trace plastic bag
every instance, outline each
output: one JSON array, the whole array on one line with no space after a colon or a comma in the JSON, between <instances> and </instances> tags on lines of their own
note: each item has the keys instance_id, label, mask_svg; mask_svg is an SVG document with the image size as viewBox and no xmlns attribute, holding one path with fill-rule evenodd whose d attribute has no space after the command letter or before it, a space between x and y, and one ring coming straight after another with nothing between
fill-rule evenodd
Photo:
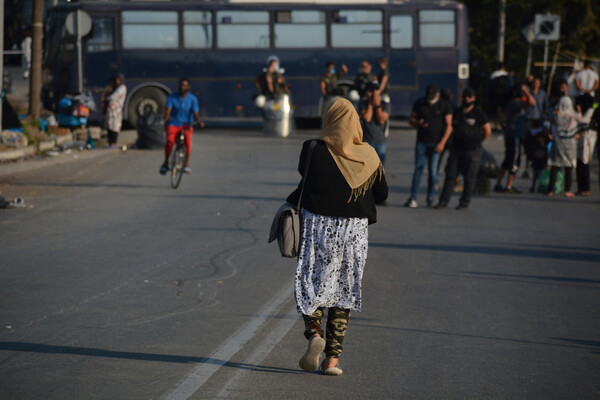
<instances>
[{"instance_id":1,"label":"plastic bag","mask_svg":"<svg viewBox=\"0 0 600 400\"><path fill-rule=\"evenodd\" d=\"M538 192L544 193L548 192L548 187L550 179L550 169L545 169L542 173L539 178L538 183ZM556 194L562 194L564 189L564 176L563 172L559 170L557 176L553 192Z\"/></svg>"}]
</instances>

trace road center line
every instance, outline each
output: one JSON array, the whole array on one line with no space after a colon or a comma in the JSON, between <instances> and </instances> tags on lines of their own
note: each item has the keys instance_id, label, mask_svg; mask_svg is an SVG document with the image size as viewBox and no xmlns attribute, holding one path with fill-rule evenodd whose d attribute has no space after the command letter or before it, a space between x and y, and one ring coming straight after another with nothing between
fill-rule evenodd
<instances>
[{"instance_id":1,"label":"road center line","mask_svg":"<svg viewBox=\"0 0 600 400\"><path fill-rule=\"evenodd\" d=\"M237 352L241 350L246 343L254 337L267 320L277 313L291 297L291 289L293 286L290 281L275 297L268 301L266 306L259 310L256 317L245 324L232 336L228 339L204 362L199 364L190 372L185 380L170 393L163 398L166 400L184 400L189 398L217 371L233 357Z\"/></svg>"},{"instance_id":2,"label":"road center line","mask_svg":"<svg viewBox=\"0 0 600 400\"><path fill-rule=\"evenodd\" d=\"M294 301L292 307L287 309L283 316L290 316L293 318L284 318L272 326L259 344L255 346L255 350L243 361L247 364L259 364L269 355L274 348L287 334L290 330L299 320L296 310L296 305ZM224 385L220 392L215 397L216 399L225 398L229 398L229 392L236 389L244 375L249 373L249 370L238 369L228 381Z\"/></svg>"}]
</instances>

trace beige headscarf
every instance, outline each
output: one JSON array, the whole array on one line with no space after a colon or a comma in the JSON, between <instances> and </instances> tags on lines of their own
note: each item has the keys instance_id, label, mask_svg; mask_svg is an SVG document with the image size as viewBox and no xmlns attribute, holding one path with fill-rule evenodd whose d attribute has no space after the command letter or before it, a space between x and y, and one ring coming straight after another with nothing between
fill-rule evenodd
<instances>
[{"instance_id":1,"label":"beige headscarf","mask_svg":"<svg viewBox=\"0 0 600 400\"><path fill-rule=\"evenodd\" d=\"M377 154L373 147L362 141L363 135L359 117L352 103L345 99L339 98L334 101L323 116L323 130L320 138L324 140L335 162L352 190L351 195L347 202L356 200L370 189L377 178L381 179L383 172L383 167Z\"/></svg>"}]
</instances>

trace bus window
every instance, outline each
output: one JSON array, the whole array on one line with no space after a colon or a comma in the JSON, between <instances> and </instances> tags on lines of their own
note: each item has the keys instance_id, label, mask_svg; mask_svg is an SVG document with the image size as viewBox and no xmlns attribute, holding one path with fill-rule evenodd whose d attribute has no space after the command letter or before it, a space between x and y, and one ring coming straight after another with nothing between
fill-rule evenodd
<instances>
[{"instance_id":1,"label":"bus window","mask_svg":"<svg viewBox=\"0 0 600 400\"><path fill-rule=\"evenodd\" d=\"M395 15L390 18L390 42L391 48L400 49L408 49L413 47L413 20L412 16L406 15Z\"/></svg>"},{"instance_id":2,"label":"bus window","mask_svg":"<svg viewBox=\"0 0 600 400\"><path fill-rule=\"evenodd\" d=\"M92 17L93 27L92 35L87 42L87 48L88 52L97 52L113 50L114 46L114 19L111 17Z\"/></svg>"},{"instance_id":3,"label":"bus window","mask_svg":"<svg viewBox=\"0 0 600 400\"><path fill-rule=\"evenodd\" d=\"M347 47L378 48L383 46L382 23L382 15L381 11L362 10L341 10L334 13L334 19L331 28L331 45L334 47Z\"/></svg>"},{"instance_id":4,"label":"bus window","mask_svg":"<svg viewBox=\"0 0 600 400\"><path fill-rule=\"evenodd\" d=\"M147 48L160 49L169 49L178 48L178 16L176 11L122 11L122 32L123 48L128 49L143 49Z\"/></svg>"},{"instance_id":5,"label":"bus window","mask_svg":"<svg viewBox=\"0 0 600 400\"><path fill-rule=\"evenodd\" d=\"M455 12L450 10L423 10L419 12L419 27L420 47L455 47Z\"/></svg>"},{"instance_id":6,"label":"bus window","mask_svg":"<svg viewBox=\"0 0 600 400\"><path fill-rule=\"evenodd\" d=\"M280 11L275 14L276 19L274 27L275 39L275 47L282 48L324 48L326 45L326 23L325 12L321 11Z\"/></svg>"},{"instance_id":7,"label":"bus window","mask_svg":"<svg viewBox=\"0 0 600 400\"><path fill-rule=\"evenodd\" d=\"M217 44L219 48L266 48L270 47L269 29L269 13L265 11L217 11Z\"/></svg>"},{"instance_id":8,"label":"bus window","mask_svg":"<svg viewBox=\"0 0 600 400\"><path fill-rule=\"evenodd\" d=\"M210 12L196 11L183 11L183 24L184 47L187 48L212 48L212 24L211 26L212 15Z\"/></svg>"}]
</instances>

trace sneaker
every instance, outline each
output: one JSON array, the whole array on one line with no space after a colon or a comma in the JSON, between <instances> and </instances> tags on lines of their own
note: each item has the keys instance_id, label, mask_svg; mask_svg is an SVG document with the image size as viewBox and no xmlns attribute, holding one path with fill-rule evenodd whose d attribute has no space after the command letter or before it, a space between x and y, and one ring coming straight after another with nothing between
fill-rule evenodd
<instances>
[{"instance_id":1,"label":"sneaker","mask_svg":"<svg viewBox=\"0 0 600 400\"><path fill-rule=\"evenodd\" d=\"M459 210L463 210L468 208L468 205L463 204L460 204L454 209Z\"/></svg>"},{"instance_id":2,"label":"sneaker","mask_svg":"<svg viewBox=\"0 0 600 400\"><path fill-rule=\"evenodd\" d=\"M500 184L496 184L493 189L495 193L503 193L507 191L507 189L503 188Z\"/></svg>"},{"instance_id":3,"label":"sneaker","mask_svg":"<svg viewBox=\"0 0 600 400\"><path fill-rule=\"evenodd\" d=\"M418 206L418 205L417 201L413 198L412 197L408 199L404 205L405 207L412 208L417 208Z\"/></svg>"},{"instance_id":4,"label":"sneaker","mask_svg":"<svg viewBox=\"0 0 600 400\"><path fill-rule=\"evenodd\" d=\"M193 170L189 167L184 167L183 172L187 174L190 174L192 171Z\"/></svg>"},{"instance_id":5,"label":"sneaker","mask_svg":"<svg viewBox=\"0 0 600 400\"><path fill-rule=\"evenodd\" d=\"M318 369L319 365L319 359L322 352L324 351L326 343L324 339L320 337L314 337L310 340L306 351L302 357L299 362L299 367L306 371L313 371Z\"/></svg>"},{"instance_id":6,"label":"sneaker","mask_svg":"<svg viewBox=\"0 0 600 400\"><path fill-rule=\"evenodd\" d=\"M169 169L167 165L165 164L164 164L160 167L159 172L161 175L165 175L168 171Z\"/></svg>"},{"instance_id":7,"label":"sneaker","mask_svg":"<svg viewBox=\"0 0 600 400\"><path fill-rule=\"evenodd\" d=\"M445 209L447 208L447 204L442 203L438 203L438 204L433 207L433 208L438 210L441 209Z\"/></svg>"},{"instance_id":8,"label":"sneaker","mask_svg":"<svg viewBox=\"0 0 600 400\"><path fill-rule=\"evenodd\" d=\"M427 201L427 207L431 208L432 207L434 206L434 199L432 198L428 198Z\"/></svg>"},{"instance_id":9,"label":"sneaker","mask_svg":"<svg viewBox=\"0 0 600 400\"><path fill-rule=\"evenodd\" d=\"M508 193L513 194L521 194L521 191L513 187L509 187L511 188L507 188L504 190Z\"/></svg>"}]
</instances>

